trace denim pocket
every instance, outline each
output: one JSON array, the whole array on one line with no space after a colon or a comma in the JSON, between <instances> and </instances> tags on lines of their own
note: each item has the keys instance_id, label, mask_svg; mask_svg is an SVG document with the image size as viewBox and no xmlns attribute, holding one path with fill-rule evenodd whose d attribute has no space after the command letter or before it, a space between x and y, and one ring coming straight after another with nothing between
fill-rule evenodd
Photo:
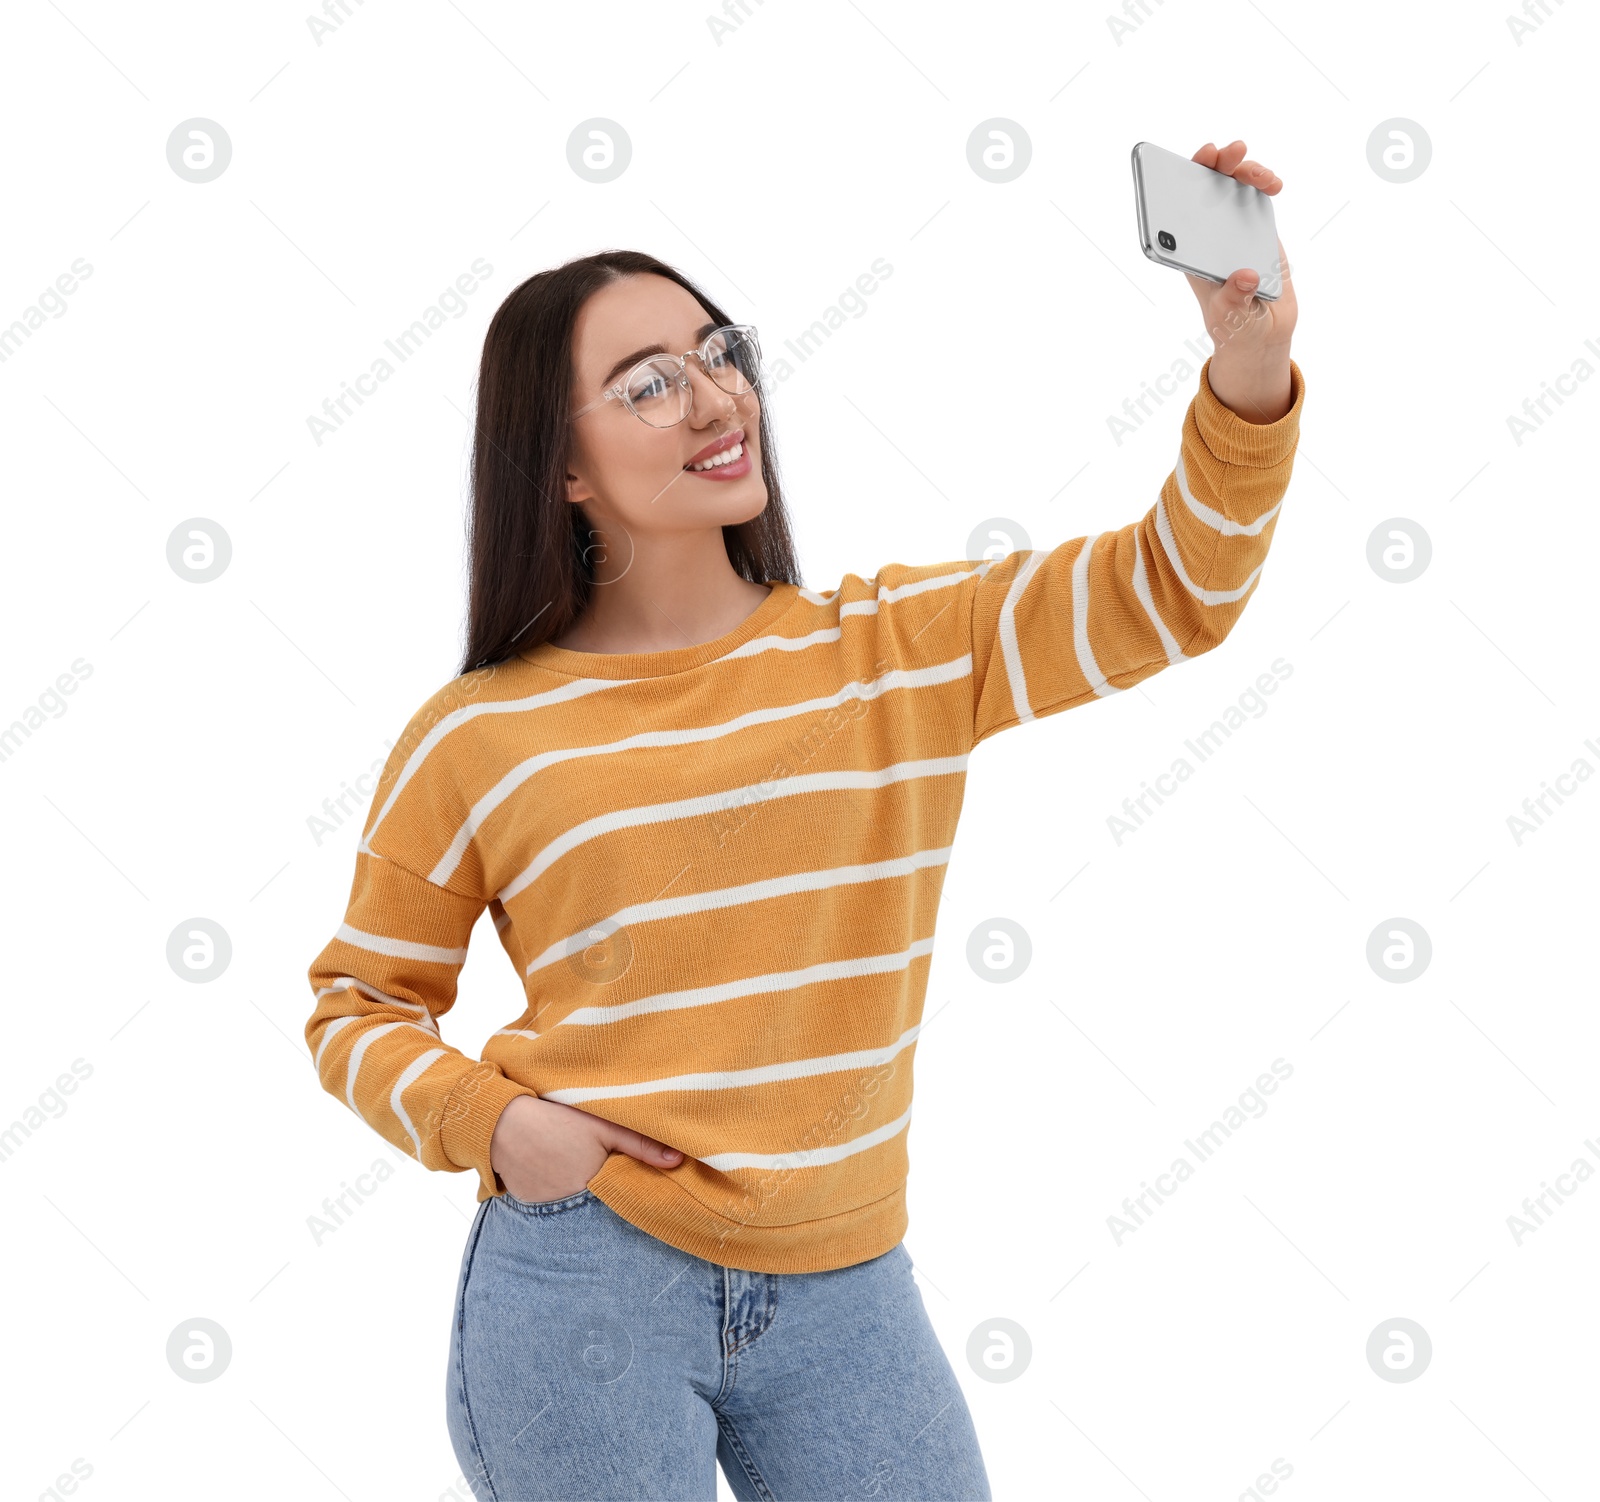
<instances>
[{"instance_id":1,"label":"denim pocket","mask_svg":"<svg viewBox=\"0 0 1600 1502\"><path fill-rule=\"evenodd\" d=\"M540 1202L524 1202L512 1195L508 1189L499 1197L511 1208L524 1215L548 1215L576 1209L597 1198L592 1190L586 1187L575 1193L558 1199Z\"/></svg>"}]
</instances>

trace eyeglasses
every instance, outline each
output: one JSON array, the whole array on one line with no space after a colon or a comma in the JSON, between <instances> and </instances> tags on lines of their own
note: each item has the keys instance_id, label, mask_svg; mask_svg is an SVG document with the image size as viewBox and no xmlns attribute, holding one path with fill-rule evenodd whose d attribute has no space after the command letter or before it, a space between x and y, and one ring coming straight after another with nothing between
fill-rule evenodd
<instances>
[{"instance_id":1,"label":"eyeglasses","mask_svg":"<svg viewBox=\"0 0 1600 1502\"><path fill-rule=\"evenodd\" d=\"M699 348L675 357L661 354L640 362L598 398L571 415L573 421L609 401L619 400L639 419L652 427L667 428L685 420L693 405L693 389L685 368L688 357L696 355L705 374L722 390L734 396L748 395L759 386L761 353L756 330L752 325L727 325L713 331Z\"/></svg>"}]
</instances>

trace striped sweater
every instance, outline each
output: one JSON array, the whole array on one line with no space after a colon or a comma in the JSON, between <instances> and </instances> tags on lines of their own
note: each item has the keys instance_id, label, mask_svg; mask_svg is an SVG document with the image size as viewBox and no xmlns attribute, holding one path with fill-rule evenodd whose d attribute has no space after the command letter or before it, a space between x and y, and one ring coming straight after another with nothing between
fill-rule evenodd
<instances>
[{"instance_id":1,"label":"striped sweater","mask_svg":"<svg viewBox=\"0 0 1600 1502\"><path fill-rule=\"evenodd\" d=\"M734 630L701 645L647 653L591 654L546 644L450 682L417 711L389 756L362 832L345 920L309 969L316 1004L304 1031L322 1085L387 1140L431 1170L476 1170L479 1202L503 1191L489 1159L495 1119L514 1094L538 1094L635 1129L684 1152L666 1171L612 1151L588 1186L622 1218L682 1251L743 1270L798 1273L847 1266L889 1251L904 1234L914 1060L940 898L972 748L996 732L1115 694L1219 644L1259 581L1296 448L1304 382L1292 365L1293 408L1274 424L1247 424L1210 391L1208 360L1183 423L1178 458L1151 510L1125 527L988 560L888 565L826 593L783 582ZM473 1059L440 1035L472 931L486 906L526 1001Z\"/></svg>"}]
</instances>

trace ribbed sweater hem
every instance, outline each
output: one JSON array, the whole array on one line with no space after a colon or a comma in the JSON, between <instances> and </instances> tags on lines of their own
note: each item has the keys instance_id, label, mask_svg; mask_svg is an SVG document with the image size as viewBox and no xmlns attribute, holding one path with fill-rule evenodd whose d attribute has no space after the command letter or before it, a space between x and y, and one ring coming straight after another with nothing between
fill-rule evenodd
<instances>
[{"instance_id":1,"label":"ribbed sweater hem","mask_svg":"<svg viewBox=\"0 0 1600 1502\"><path fill-rule=\"evenodd\" d=\"M728 1268L757 1272L786 1273L826 1271L858 1264L886 1253L902 1240L908 1225L905 1183L883 1198L837 1215L788 1225L762 1225L736 1222L713 1212L664 1173L620 1152L611 1152L587 1187L605 1204L632 1225L686 1253Z\"/></svg>"}]
</instances>

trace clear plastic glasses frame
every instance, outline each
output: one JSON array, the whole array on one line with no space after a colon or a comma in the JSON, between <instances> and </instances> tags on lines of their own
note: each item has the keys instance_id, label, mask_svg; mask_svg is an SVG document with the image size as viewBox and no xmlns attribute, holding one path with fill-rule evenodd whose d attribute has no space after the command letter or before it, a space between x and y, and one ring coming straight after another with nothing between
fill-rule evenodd
<instances>
[{"instance_id":1,"label":"clear plastic glasses frame","mask_svg":"<svg viewBox=\"0 0 1600 1502\"><path fill-rule=\"evenodd\" d=\"M640 420L655 428L675 426L687 418L693 406L693 387L687 376L687 360L691 355L697 358L707 377L721 390L735 396L750 394L759 389L761 353L757 331L751 324L722 325L710 333L700 347L677 356L655 355L639 362L599 397L572 414L573 421L609 401L619 401ZM642 369L676 364L677 370L670 379L688 396L679 415L665 423L654 421L639 410L629 393ZM744 371L736 361L724 370L711 364L713 342L724 336L735 336L726 339L726 346L730 351L736 347L735 339L745 341L754 357L751 372ZM741 385L731 389L723 382L731 374Z\"/></svg>"}]
</instances>

